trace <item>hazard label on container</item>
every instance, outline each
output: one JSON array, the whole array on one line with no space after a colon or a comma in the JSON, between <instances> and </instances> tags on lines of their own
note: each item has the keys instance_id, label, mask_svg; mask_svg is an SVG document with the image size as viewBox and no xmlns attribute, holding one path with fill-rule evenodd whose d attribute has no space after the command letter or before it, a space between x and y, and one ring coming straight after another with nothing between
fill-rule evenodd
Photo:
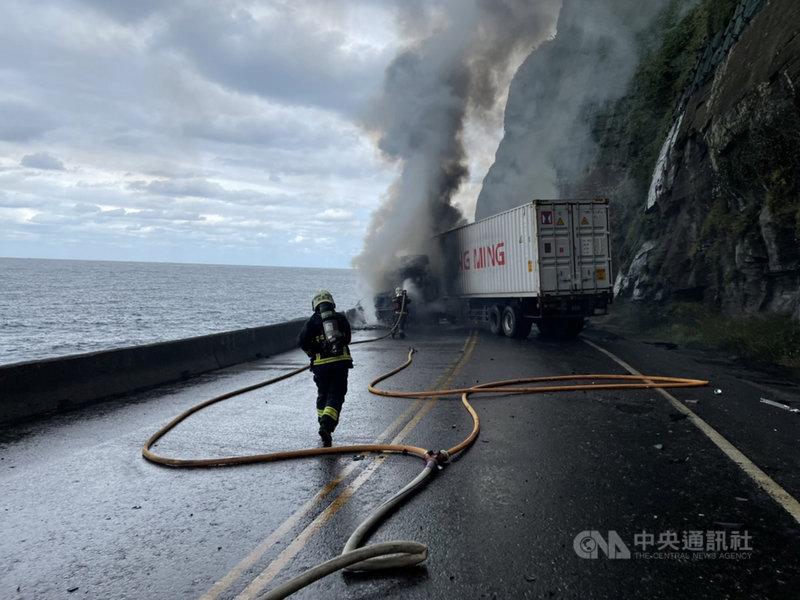
<instances>
[{"instance_id":1,"label":"hazard label on container","mask_svg":"<svg viewBox=\"0 0 800 600\"><path fill-rule=\"evenodd\" d=\"M597 269L596 272L596 280L599 281L605 281L606 279L606 269Z\"/></svg>"},{"instance_id":2,"label":"hazard label on container","mask_svg":"<svg viewBox=\"0 0 800 600\"><path fill-rule=\"evenodd\" d=\"M565 225L563 219L559 217L558 221L557 222L557 226L562 227Z\"/></svg>"},{"instance_id":3,"label":"hazard label on container","mask_svg":"<svg viewBox=\"0 0 800 600\"><path fill-rule=\"evenodd\" d=\"M587 226L590 224L588 219L585 217L584 216L581 222L582 227L583 226Z\"/></svg>"},{"instance_id":4,"label":"hazard label on container","mask_svg":"<svg viewBox=\"0 0 800 600\"><path fill-rule=\"evenodd\" d=\"M551 211L541 211L541 223L544 225L552 225L553 221L553 215Z\"/></svg>"}]
</instances>

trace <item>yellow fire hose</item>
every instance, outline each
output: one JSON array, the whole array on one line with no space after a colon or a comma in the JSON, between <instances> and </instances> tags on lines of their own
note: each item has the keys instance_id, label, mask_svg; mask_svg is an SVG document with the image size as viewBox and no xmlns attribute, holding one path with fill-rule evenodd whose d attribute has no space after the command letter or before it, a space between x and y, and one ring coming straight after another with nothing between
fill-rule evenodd
<instances>
[{"instance_id":1,"label":"yellow fire hose","mask_svg":"<svg viewBox=\"0 0 800 600\"><path fill-rule=\"evenodd\" d=\"M423 459L427 465L417 477L377 508L356 530L348 540L341 555L307 571L262 596L258 600L276 600L287 596L317 580L340 569L355 570L383 569L415 565L427 559L427 547L419 542L409 541L383 542L359 548L361 541L385 516L389 511L407 498L427 481L430 474L439 469L451 458L471 445L479 435L480 419L468 399L471 394L484 393L525 394L582 390L637 389L706 386L709 382L701 380L664 377L596 374L524 378L486 383L471 387L437 391L411 392L393 392L376 389L376 385L411 365L414 349L410 348L405 363L372 381L367 389L373 394L397 398L423 398L460 394L462 403L473 419L473 427L469 436L459 444L447 450L434 451L411 445L369 444L315 448L242 456L199 459L178 459L157 455L151 449L156 442L179 423L191 415L214 403L269 385L296 375L310 368L306 366L272 379L215 397L185 411L156 432L143 445L142 454L145 459L158 464L175 467L210 467L257 463L331 454L376 452L410 454ZM590 381L582 384L516 387L521 385L566 381ZM353 343L373 342L389 336L397 327L399 319L385 336Z\"/></svg>"}]
</instances>

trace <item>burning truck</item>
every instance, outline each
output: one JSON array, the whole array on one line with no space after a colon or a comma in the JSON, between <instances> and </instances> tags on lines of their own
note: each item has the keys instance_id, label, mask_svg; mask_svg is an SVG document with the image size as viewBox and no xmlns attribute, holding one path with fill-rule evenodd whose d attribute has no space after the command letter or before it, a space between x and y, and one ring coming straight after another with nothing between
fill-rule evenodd
<instances>
[{"instance_id":1,"label":"burning truck","mask_svg":"<svg viewBox=\"0 0 800 600\"><path fill-rule=\"evenodd\" d=\"M438 319L486 323L492 333L515 338L527 337L534 323L545 336L574 337L582 331L586 317L605 313L613 298L608 199L581 199L577 200L536 200L476 222L444 232L434 238L434 252L429 256L407 257L393 277L413 290L419 311ZM376 296L376 313L388 323L393 315L389 293Z\"/></svg>"}]
</instances>

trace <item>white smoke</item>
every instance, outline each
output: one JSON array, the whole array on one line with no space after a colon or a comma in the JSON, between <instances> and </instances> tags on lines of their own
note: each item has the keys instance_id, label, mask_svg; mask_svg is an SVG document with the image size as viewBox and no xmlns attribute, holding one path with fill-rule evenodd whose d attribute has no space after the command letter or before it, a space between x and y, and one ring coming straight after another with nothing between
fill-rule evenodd
<instances>
[{"instance_id":1,"label":"white smoke","mask_svg":"<svg viewBox=\"0 0 800 600\"><path fill-rule=\"evenodd\" d=\"M387 279L398 266L400 255L429 254L431 237L459 223L464 217L453 205L454 195L469 177L468 158L464 143L466 119L488 119L497 107L498 99L505 98L508 66L551 35L562 0L440 0L436 2L402 2L398 4L398 19L404 30L417 34L387 68L381 96L376 99L364 121L364 127L375 135L378 146L386 158L398 164L401 173L372 217L362 251L353 264L376 291L386 289L398 284Z\"/></svg>"},{"instance_id":2,"label":"white smoke","mask_svg":"<svg viewBox=\"0 0 800 600\"><path fill-rule=\"evenodd\" d=\"M564 0L556 36L530 55L517 72L511 87L505 115L505 134L497 153L496 161L485 178L474 217L480 219L517 206L537 198L557 198L581 180L598 147L590 131L592 122L588 115L593 109L601 109L624 95L638 62L637 37L670 0Z\"/></svg>"}]
</instances>

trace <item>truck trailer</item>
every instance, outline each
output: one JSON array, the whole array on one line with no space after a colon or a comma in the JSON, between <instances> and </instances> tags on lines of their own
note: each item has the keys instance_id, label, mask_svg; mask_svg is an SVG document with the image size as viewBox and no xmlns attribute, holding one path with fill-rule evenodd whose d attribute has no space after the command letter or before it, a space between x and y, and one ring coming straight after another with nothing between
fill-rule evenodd
<instances>
[{"instance_id":1,"label":"truck trailer","mask_svg":"<svg viewBox=\"0 0 800 600\"><path fill-rule=\"evenodd\" d=\"M609 205L607 199L581 199L577 200L535 200L476 222L447 231L437 236L440 247L438 273L442 303L450 317L486 322L493 333L510 337L527 337L534 322L543 335L574 338L583 328L585 318L597 314L604 314L613 297L610 248Z\"/></svg>"}]
</instances>

